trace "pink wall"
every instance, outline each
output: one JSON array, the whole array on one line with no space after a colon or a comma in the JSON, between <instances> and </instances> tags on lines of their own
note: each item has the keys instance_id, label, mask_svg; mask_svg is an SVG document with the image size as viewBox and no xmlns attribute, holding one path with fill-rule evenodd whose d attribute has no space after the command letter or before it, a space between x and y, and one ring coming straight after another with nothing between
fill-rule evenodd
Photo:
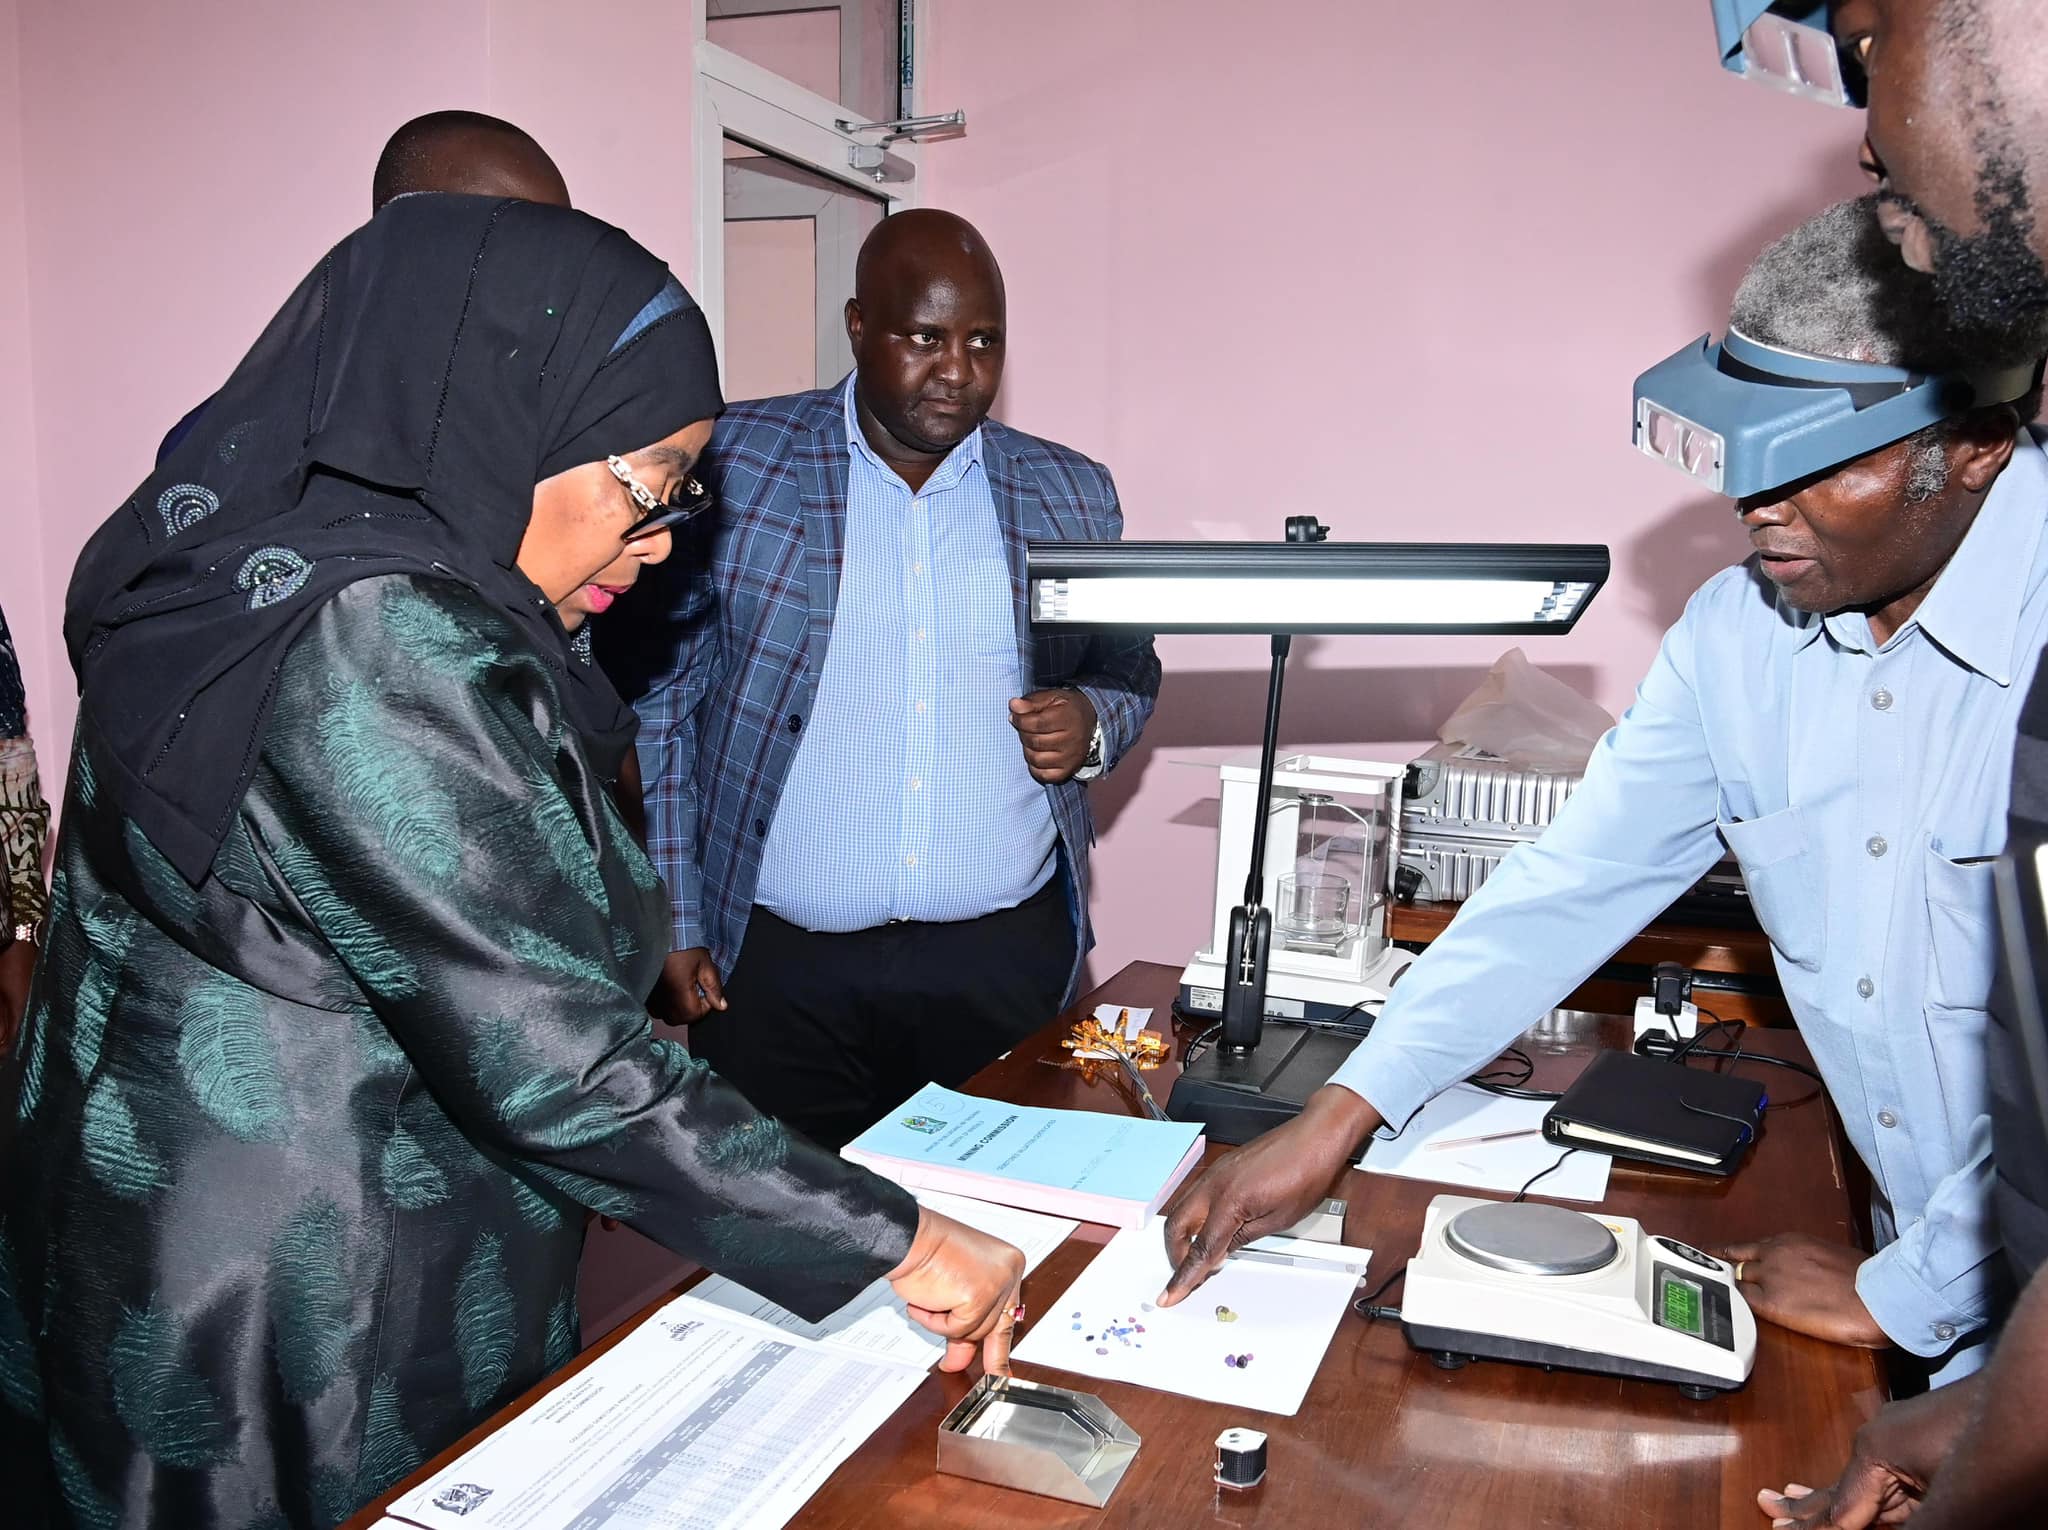
<instances>
[{"instance_id":1,"label":"pink wall","mask_svg":"<svg viewBox=\"0 0 2048 1530\"><path fill-rule=\"evenodd\" d=\"M813 219L785 218L727 222L724 232L726 264L725 319L726 392L733 399L751 399L802 391L817 386L816 261L816 227Z\"/></svg>"},{"instance_id":2,"label":"pink wall","mask_svg":"<svg viewBox=\"0 0 2048 1530\"><path fill-rule=\"evenodd\" d=\"M1387 0L1309 0L1251 8L1236 0L1100 5L1083 0L937 0L919 110L967 109L969 136L927 148L927 201L971 217L990 239L1007 273L1011 333L1001 417L1099 456L1116 472L1131 536L1273 537L1286 514L1316 512L1344 539L1588 540L1612 544L1615 578L1573 637L1529 643L1529 654L1618 711L1690 590L1744 547L1726 507L1628 450L1630 383L1636 372L1718 321L1740 272L1765 240L1827 201L1860 190L1852 155L1860 120L1748 88L1716 67L1704 1L1583 0L1567 8L1505 1L1453 9ZM1213 870L1213 777L1165 765L1189 746L1250 743L1262 720L1264 644L1184 637L1160 643L1168 677L1144 750L1096 794L1101 818L1098 975L1137 957L1182 962L1202 937ZM1337 639L1297 642L1285 731L1372 757L1382 742L1426 738L1504 645L1491 639Z\"/></svg>"},{"instance_id":3,"label":"pink wall","mask_svg":"<svg viewBox=\"0 0 2048 1530\"><path fill-rule=\"evenodd\" d=\"M663 0L589 0L573 9L540 0L358 0L350 6L304 6L276 0L189 0L169 8L96 0L0 0L0 415L0 458L11 543L0 591L25 653L43 755L62 759L74 715L72 677L55 643L64 589L79 545L148 470L161 431L223 379L274 307L325 248L368 216L370 172L385 136L409 115L446 106L489 110L523 123L551 149L579 205L630 228L687 277L692 262L690 8ZM621 84L621 55L666 59L644 89ZM23 558L15 518L24 517L34 554ZM25 307L31 323L10 323L9 307Z\"/></svg>"},{"instance_id":4,"label":"pink wall","mask_svg":"<svg viewBox=\"0 0 2048 1530\"><path fill-rule=\"evenodd\" d=\"M36 456L30 371L33 342L27 291L27 241L21 165L21 124L18 112L0 108L0 528L5 528L0 559L0 609L5 611L36 712L35 727L47 714L42 702L52 687L55 636L44 569L42 521L36 510ZM20 99L19 50L15 0L0 0L0 104Z\"/></svg>"},{"instance_id":5,"label":"pink wall","mask_svg":"<svg viewBox=\"0 0 2048 1530\"><path fill-rule=\"evenodd\" d=\"M707 40L830 100L840 99L840 35L842 19L840 11L828 10L792 11L707 19Z\"/></svg>"}]
</instances>

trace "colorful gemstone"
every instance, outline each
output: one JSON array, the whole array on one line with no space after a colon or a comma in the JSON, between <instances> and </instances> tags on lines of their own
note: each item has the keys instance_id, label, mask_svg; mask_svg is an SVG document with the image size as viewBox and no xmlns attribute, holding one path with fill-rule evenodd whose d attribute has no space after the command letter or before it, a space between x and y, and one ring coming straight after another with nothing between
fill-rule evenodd
<instances>
[{"instance_id":1,"label":"colorful gemstone","mask_svg":"<svg viewBox=\"0 0 2048 1530\"><path fill-rule=\"evenodd\" d=\"M1224 1323L1231 1323L1238 1320L1238 1314L1227 1306L1219 1304L1214 1310L1217 1321Z\"/></svg>"}]
</instances>

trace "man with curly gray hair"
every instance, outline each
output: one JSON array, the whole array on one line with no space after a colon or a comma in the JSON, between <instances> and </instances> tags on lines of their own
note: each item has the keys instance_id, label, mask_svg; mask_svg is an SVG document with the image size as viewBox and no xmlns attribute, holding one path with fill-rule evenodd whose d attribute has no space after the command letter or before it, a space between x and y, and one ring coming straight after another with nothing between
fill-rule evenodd
<instances>
[{"instance_id":1,"label":"man with curly gray hair","mask_svg":"<svg viewBox=\"0 0 2048 1530\"><path fill-rule=\"evenodd\" d=\"M1578 791L1542 838L1511 855L1404 977L1369 1036L1298 1118L1219 1163L1169 1207L1168 1239L1178 1267L1165 1299L1180 1300L1237 1245L1296 1220L1374 1130L1403 1124L1429 1097L1482 1067L1731 849L1740 861L1790 1007L1874 1186L1875 1255L1801 1225L1723 1252L1760 1319L1840 1343L1906 1350L1946 1380L1972 1369L2003 1297L1991 1197L1984 1030L1994 955L1991 861L2002 841L2015 717L2048 629L2048 454L2021 425L2037 408L2040 335L2010 337L2011 356L1994 360L1932 319L1931 281L1896 260L1866 199L1830 209L1764 251L1740 287L1723 345L1680 352L1702 399L1732 406L1725 458L1687 460L1731 485L1755 554L1706 582L1667 636L1633 706L1597 749ZM1736 460L1761 439L1740 432L1790 403L1796 477ZM1799 412L1827 395L1847 433L1816 449ZM1802 382L1843 362L1875 364L1870 381ZM1891 403L1922 387L1916 413Z\"/></svg>"}]
</instances>

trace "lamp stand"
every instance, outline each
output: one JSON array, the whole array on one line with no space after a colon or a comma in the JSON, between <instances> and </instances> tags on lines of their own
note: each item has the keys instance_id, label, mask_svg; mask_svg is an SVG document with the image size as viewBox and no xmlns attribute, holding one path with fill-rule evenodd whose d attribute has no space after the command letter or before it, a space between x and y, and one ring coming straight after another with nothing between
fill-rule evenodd
<instances>
[{"instance_id":1,"label":"lamp stand","mask_svg":"<svg viewBox=\"0 0 2048 1530\"><path fill-rule=\"evenodd\" d=\"M1231 913L1222 1003L1220 1048L1235 1054L1248 1054L1258 1047L1262 1031L1270 950L1272 911L1263 905L1264 867L1273 779L1276 767L1285 666L1291 647L1291 636L1278 633L1271 638L1272 659L1257 801L1261 806L1254 819L1251 856L1244 902Z\"/></svg>"},{"instance_id":2,"label":"lamp stand","mask_svg":"<svg viewBox=\"0 0 2048 1530\"><path fill-rule=\"evenodd\" d=\"M1273 911L1263 905L1264 865L1278 750L1285 667L1291 648L1290 634L1271 636L1271 667L1250 862L1244 900L1231 914L1217 1042L1185 1066L1172 1091L1166 1110L1175 1120L1204 1122L1209 1140L1230 1144L1243 1143L1297 1115L1312 1092L1323 1085L1357 1045L1357 1037L1275 1020L1273 1039L1262 1054ZM1312 516L1287 520L1288 542L1318 542L1328 533Z\"/></svg>"}]
</instances>

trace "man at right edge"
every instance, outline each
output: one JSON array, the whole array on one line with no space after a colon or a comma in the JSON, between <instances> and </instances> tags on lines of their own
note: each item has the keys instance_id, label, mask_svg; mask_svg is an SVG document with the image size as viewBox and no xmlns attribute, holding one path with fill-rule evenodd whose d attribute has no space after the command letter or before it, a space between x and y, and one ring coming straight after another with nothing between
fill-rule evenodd
<instances>
[{"instance_id":1,"label":"man at right edge","mask_svg":"<svg viewBox=\"0 0 2048 1530\"><path fill-rule=\"evenodd\" d=\"M1880 219L1910 265L1933 275L1937 295L1955 321L1998 332L2035 322L2048 308L2048 37L2037 0L1836 0L1830 20L1846 62L1864 74L1868 105L1864 165L1880 182ZM1832 1487L1816 1492L1797 1483L1759 1494L1759 1508L1777 1524L1855 1527L1911 1521L1924 1529L2039 1525L2048 1519L2048 1442L2040 1423L2048 1404L2048 1127L2023 1084L2009 985L2029 975L2006 972L1994 997L1988 1034L1996 1215L2013 1276L2025 1288L1987 1367L1961 1384L1886 1406L1858 1433L1855 1456ZM2021 709L2011 783L2008 852L2019 856L2048 841L2048 681L2037 678Z\"/></svg>"}]
</instances>

